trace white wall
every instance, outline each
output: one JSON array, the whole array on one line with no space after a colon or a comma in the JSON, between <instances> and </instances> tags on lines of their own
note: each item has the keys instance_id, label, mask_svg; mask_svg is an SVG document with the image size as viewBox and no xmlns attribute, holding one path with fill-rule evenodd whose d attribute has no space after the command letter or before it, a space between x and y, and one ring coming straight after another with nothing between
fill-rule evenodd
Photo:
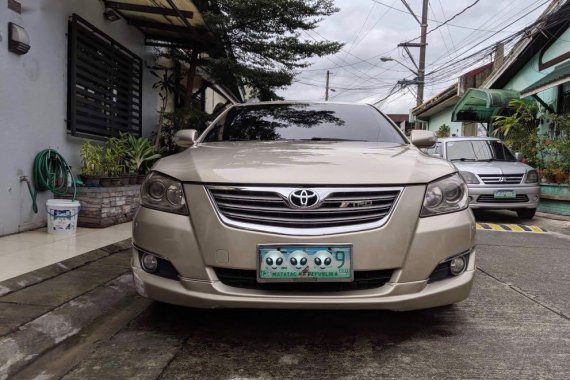
<instances>
[{"instance_id":1,"label":"white wall","mask_svg":"<svg viewBox=\"0 0 570 380\"><path fill-rule=\"evenodd\" d=\"M52 195L45 192L38 197L40 213L36 215L31 211L31 201L26 185L18 180L21 175L31 176L33 160L38 151L47 148L54 148L66 158L76 172L80 169L79 150L83 139L67 136L65 123L67 102L67 23L69 15L76 13L131 50L146 62L151 63L151 50L143 46L144 39L142 34L122 20L111 23L104 19L102 2L95 0L20 0L24 9L21 15L7 9L7 0L0 0L0 219L0 235L12 233L45 225L45 200ZM152 89L153 77L145 70L143 74L143 134L149 135L156 122L157 99ZM30 36L32 49L25 55L21 56L8 52L7 22L14 22L24 27Z\"/></svg>"},{"instance_id":2,"label":"white wall","mask_svg":"<svg viewBox=\"0 0 570 380\"><path fill-rule=\"evenodd\" d=\"M429 124L428 129L432 131L437 132L440 126L444 124L450 127L450 136L454 134L458 136L463 136L463 122L453 122L451 121L453 106L450 106L431 116L429 120Z\"/></svg>"}]
</instances>

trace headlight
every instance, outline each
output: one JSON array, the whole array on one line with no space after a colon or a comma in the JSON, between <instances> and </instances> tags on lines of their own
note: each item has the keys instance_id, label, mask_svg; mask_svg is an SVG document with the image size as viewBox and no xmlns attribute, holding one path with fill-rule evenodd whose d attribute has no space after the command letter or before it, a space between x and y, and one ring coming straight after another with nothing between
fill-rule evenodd
<instances>
[{"instance_id":1,"label":"headlight","mask_svg":"<svg viewBox=\"0 0 570 380\"><path fill-rule=\"evenodd\" d=\"M529 170L526 175L526 183L537 183L538 181L538 175L536 170Z\"/></svg>"},{"instance_id":2,"label":"headlight","mask_svg":"<svg viewBox=\"0 0 570 380\"><path fill-rule=\"evenodd\" d=\"M424 217L453 212L462 210L468 207L468 190L466 185L462 178L457 173L447 177L431 183L427 187L420 216Z\"/></svg>"},{"instance_id":3,"label":"headlight","mask_svg":"<svg viewBox=\"0 0 570 380\"><path fill-rule=\"evenodd\" d=\"M477 179L476 175L470 172L466 171L460 171L459 173L463 179L467 184L478 184L481 182Z\"/></svg>"},{"instance_id":4,"label":"headlight","mask_svg":"<svg viewBox=\"0 0 570 380\"><path fill-rule=\"evenodd\" d=\"M162 211L187 215L188 211L185 200L184 192L181 183L171 178L153 171L145 180L141 187L141 205L150 208Z\"/></svg>"}]
</instances>

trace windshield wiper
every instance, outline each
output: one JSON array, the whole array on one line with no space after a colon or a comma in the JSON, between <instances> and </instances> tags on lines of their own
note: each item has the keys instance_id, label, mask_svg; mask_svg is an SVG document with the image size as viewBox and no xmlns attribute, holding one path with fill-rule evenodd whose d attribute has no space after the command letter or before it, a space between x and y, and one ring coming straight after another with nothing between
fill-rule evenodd
<instances>
[{"instance_id":1,"label":"windshield wiper","mask_svg":"<svg viewBox=\"0 0 570 380\"><path fill-rule=\"evenodd\" d=\"M313 141L367 141L365 140L360 140L346 139L336 138L318 137L313 137L308 140Z\"/></svg>"},{"instance_id":2,"label":"windshield wiper","mask_svg":"<svg viewBox=\"0 0 570 380\"><path fill-rule=\"evenodd\" d=\"M458 158L454 159L449 160L451 161L477 161L476 159L466 158Z\"/></svg>"}]
</instances>

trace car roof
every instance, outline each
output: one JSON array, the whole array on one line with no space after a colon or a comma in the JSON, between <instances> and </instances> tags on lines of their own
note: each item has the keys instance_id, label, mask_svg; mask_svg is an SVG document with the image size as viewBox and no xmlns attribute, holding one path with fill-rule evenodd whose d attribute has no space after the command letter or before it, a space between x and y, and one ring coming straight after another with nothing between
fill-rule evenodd
<instances>
[{"instance_id":1,"label":"car roof","mask_svg":"<svg viewBox=\"0 0 570 380\"><path fill-rule=\"evenodd\" d=\"M492 137L471 136L470 136L466 136L462 137L454 137L438 138L437 142L438 141L444 142L451 141L458 141L479 140L500 141L502 141L498 138Z\"/></svg>"}]
</instances>

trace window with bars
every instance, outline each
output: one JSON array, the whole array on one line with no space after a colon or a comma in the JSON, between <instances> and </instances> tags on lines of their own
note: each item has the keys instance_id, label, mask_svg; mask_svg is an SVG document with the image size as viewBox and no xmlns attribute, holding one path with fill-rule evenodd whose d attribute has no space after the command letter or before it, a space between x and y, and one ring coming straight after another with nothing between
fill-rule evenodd
<instances>
[{"instance_id":1,"label":"window with bars","mask_svg":"<svg viewBox=\"0 0 570 380\"><path fill-rule=\"evenodd\" d=\"M74 13L69 21L68 38L68 104L67 127L69 133L74 136L97 138L106 138L119 135L120 132L141 136L142 88L142 59Z\"/></svg>"}]
</instances>

